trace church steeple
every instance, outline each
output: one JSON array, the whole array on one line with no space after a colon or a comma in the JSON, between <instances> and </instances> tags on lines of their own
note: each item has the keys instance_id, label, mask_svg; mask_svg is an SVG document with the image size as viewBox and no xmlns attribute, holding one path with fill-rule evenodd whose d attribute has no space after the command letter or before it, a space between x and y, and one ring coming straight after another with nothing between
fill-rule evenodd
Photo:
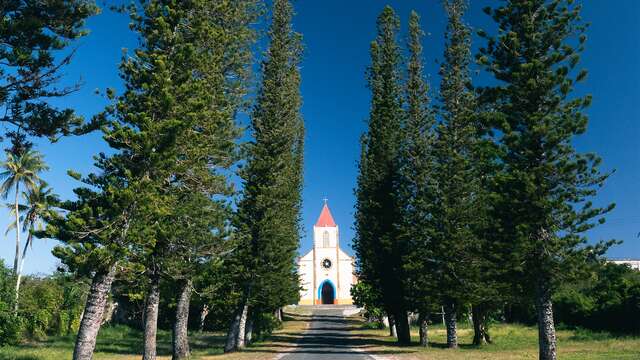
<instances>
[{"instance_id":1,"label":"church steeple","mask_svg":"<svg viewBox=\"0 0 640 360\"><path fill-rule=\"evenodd\" d=\"M317 227L336 227L336 224L334 220L327 204L327 203L326 199L322 209L322 210L318 219L315 225Z\"/></svg>"}]
</instances>

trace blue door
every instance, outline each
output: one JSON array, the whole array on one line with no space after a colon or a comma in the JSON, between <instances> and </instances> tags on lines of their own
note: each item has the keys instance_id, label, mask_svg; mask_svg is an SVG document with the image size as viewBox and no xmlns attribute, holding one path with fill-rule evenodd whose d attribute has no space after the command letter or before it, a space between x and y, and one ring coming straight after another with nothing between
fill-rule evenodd
<instances>
[{"instance_id":1,"label":"blue door","mask_svg":"<svg viewBox=\"0 0 640 360\"><path fill-rule=\"evenodd\" d=\"M330 280L325 280L320 286L318 290L318 298L320 298L322 304L335 304L336 293L335 288L333 284Z\"/></svg>"}]
</instances>

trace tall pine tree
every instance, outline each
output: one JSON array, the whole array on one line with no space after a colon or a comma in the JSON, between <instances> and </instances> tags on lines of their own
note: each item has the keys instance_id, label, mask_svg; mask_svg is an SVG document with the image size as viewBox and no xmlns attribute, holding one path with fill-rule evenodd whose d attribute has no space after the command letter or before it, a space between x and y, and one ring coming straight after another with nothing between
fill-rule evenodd
<instances>
[{"instance_id":1,"label":"tall pine tree","mask_svg":"<svg viewBox=\"0 0 640 360\"><path fill-rule=\"evenodd\" d=\"M145 314L144 359L154 359L156 355L156 338L159 296L159 283L162 275L177 268L167 268L168 255L174 248L189 247L181 254L199 256L199 246L221 239L207 236L202 245L197 233L188 239L176 238L175 226L183 225L189 216L209 216L199 223L222 235L230 214L224 199L232 193L226 170L237 161L236 140L240 133L235 123L235 116L245 94L251 57L250 47L254 33L249 27L255 16L255 2L230 3L210 0L175 2L156 0L140 2L131 7L132 27L139 35L140 45L135 51L135 56L124 58L121 65L121 75L126 85L125 90L104 113L110 124L104 128L104 138L115 152L112 156L99 155L97 162L99 173L87 177L85 183L96 190L77 189L79 201L62 204L68 211L65 217L53 222L49 232L67 245L56 250L56 255L69 265L81 263L88 272L95 272L93 288L88 300L83 321L76 345L75 359L90 359L104 306L117 265L123 265L127 262L139 264L132 269L142 269L139 278L148 278ZM189 209L175 205L180 200L201 204L188 215Z\"/></svg>"},{"instance_id":2,"label":"tall pine tree","mask_svg":"<svg viewBox=\"0 0 640 360\"><path fill-rule=\"evenodd\" d=\"M285 305L296 301L299 293L299 281L295 261L299 244L304 134L304 126L300 111L301 104L299 64L302 50L300 36L292 28L293 8L289 0L275 0L273 4L272 19L269 31L269 46L262 64L262 81L251 120L254 141L248 145L248 160L241 173L243 181L243 196L238 206L237 224L239 243L233 256L238 280L241 285L242 295L230 326L225 351L233 351L245 346L245 326L248 315L273 312Z\"/></svg>"},{"instance_id":3,"label":"tall pine tree","mask_svg":"<svg viewBox=\"0 0 640 360\"><path fill-rule=\"evenodd\" d=\"M477 140L477 129L474 118L474 96L470 88L469 64L471 59L470 45L470 31L462 18L467 7L467 0L448 0L443 3L448 19L445 41L444 61L440 69L441 80L440 89L440 114L441 120L437 127L437 139L435 145L436 194L433 215L435 232L431 243L436 264L438 288L444 304L447 327L447 346L453 348L457 347L457 330L456 319L460 307L467 302L472 283L469 277L476 250L477 242L475 238L474 224L478 219L478 194L480 187L475 166L475 152Z\"/></svg>"},{"instance_id":4,"label":"tall pine tree","mask_svg":"<svg viewBox=\"0 0 640 360\"><path fill-rule=\"evenodd\" d=\"M403 99L401 80L401 52L396 40L400 22L392 7L386 6L377 19L377 36L371 45L371 65L368 72L368 80L372 95L372 100L367 133L363 136L361 157L356 194L356 212L355 217L356 237L354 241L354 249L356 253L359 279L380 291L386 312L394 319L397 329L398 342L402 344L410 344L410 339L403 283L402 256L406 251L393 220L399 217L397 186L399 174L397 157L400 149L402 125L404 120Z\"/></svg>"},{"instance_id":5,"label":"tall pine tree","mask_svg":"<svg viewBox=\"0 0 640 360\"><path fill-rule=\"evenodd\" d=\"M257 1L232 2L213 0L191 1L192 10L187 12L185 20L191 25L182 30L193 48L194 63L192 69L197 72L193 82L194 88L190 99L194 110L199 110L197 117L192 120L176 140L178 151L177 163L172 172L173 181L170 188L174 203L166 226L170 233L167 239L167 257L163 273L181 289L176 297L176 316L173 328L173 359L184 359L189 357L188 326L189 309L194 276L208 263L216 260L229 251L231 245L229 230L231 215L229 200L234 193L228 178L230 168L239 158L236 142L239 131L235 124L236 115L245 105L245 96L248 89L252 55L251 47L254 42L255 32L251 25L257 18L260 10Z\"/></svg>"},{"instance_id":6,"label":"tall pine tree","mask_svg":"<svg viewBox=\"0 0 640 360\"><path fill-rule=\"evenodd\" d=\"M500 29L495 35L479 34L488 40L478 55L478 60L497 81L496 85L483 90L483 99L495 109L494 120L500 135L497 140L504 169L496 179L501 194L496 211L501 227L498 238L509 248L509 267L535 300L539 332L539 359L544 360L557 359L556 338L553 317L552 296L557 285L584 267L585 262L603 252L610 243L599 243L594 246L586 246L586 239L582 233L595 225L595 220L604 221L602 216L613 207L594 207L590 200L609 175L599 172L600 158L593 154L578 153L573 146L574 137L586 132L587 118L583 111L591 102L591 96L578 97L570 95L577 82L585 79L587 71L576 69L586 38L586 26L580 18L581 7L570 0L520 0L506 2L499 6L485 9Z\"/></svg>"},{"instance_id":7,"label":"tall pine tree","mask_svg":"<svg viewBox=\"0 0 640 360\"><path fill-rule=\"evenodd\" d=\"M430 221L434 199L434 170L433 147L435 139L434 129L435 121L434 114L430 106L429 89L424 77L422 40L425 33L421 29L419 16L415 11L410 14L408 43L409 57L407 69L407 80L405 88L406 106L406 118L402 133L401 146L398 158L399 174L397 186L401 215L397 224L399 240L406 243L406 251L403 258L405 275L404 280L411 310L419 312L420 344L427 347L427 324L430 311L440 302L435 295L437 290L433 281L434 276L432 263L426 260L432 258L430 242L433 235L432 231L433 227Z\"/></svg>"}]
</instances>

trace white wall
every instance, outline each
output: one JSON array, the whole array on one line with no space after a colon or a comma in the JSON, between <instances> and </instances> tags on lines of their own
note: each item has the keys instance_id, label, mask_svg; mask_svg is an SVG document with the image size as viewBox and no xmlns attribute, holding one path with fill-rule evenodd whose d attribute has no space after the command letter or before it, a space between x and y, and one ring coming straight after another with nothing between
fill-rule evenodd
<instances>
[{"instance_id":1,"label":"white wall","mask_svg":"<svg viewBox=\"0 0 640 360\"><path fill-rule=\"evenodd\" d=\"M326 279L330 280L337 289L336 298L342 300L350 300L350 289L353 279L353 273L352 258L348 256L345 252L336 248L339 244L339 231L338 227L318 227L314 226L314 249L315 247L316 274L315 289L313 289L313 267L314 250L312 250L299 259L299 272L301 279L301 285L304 289L301 292L301 303L312 303L315 292L316 300L318 297L318 289ZM329 259L332 264L331 268L325 269L322 265L324 259ZM328 245L325 241L325 236L328 236ZM338 283L338 267L340 275L340 280ZM338 265L338 256L340 260Z\"/></svg>"},{"instance_id":2,"label":"white wall","mask_svg":"<svg viewBox=\"0 0 640 360\"><path fill-rule=\"evenodd\" d=\"M628 259L624 259L626 260L610 260L611 263L613 263L621 265L627 265L631 267L632 269L639 270L640 272L640 260Z\"/></svg>"},{"instance_id":3,"label":"white wall","mask_svg":"<svg viewBox=\"0 0 640 360\"><path fill-rule=\"evenodd\" d=\"M329 236L329 247L335 248L337 242L339 238L339 231L338 227L318 227L314 226L314 245L316 249L324 248L324 237L325 231Z\"/></svg>"}]
</instances>

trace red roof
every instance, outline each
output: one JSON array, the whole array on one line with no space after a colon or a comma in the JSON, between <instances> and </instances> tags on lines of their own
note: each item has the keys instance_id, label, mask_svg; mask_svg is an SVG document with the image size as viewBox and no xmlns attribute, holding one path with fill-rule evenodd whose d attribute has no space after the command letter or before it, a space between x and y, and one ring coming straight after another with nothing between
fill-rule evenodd
<instances>
[{"instance_id":1,"label":"red roof","mask_svg":"<svg viewBox=\"0 0 640 360\"><path fill-rule=\"evenodd\" d=\"M317 227L336 227L336 225L329 209L327 204L325 203L323 207L320 215L315 225Z\"/></svg>"}]
</instances>

